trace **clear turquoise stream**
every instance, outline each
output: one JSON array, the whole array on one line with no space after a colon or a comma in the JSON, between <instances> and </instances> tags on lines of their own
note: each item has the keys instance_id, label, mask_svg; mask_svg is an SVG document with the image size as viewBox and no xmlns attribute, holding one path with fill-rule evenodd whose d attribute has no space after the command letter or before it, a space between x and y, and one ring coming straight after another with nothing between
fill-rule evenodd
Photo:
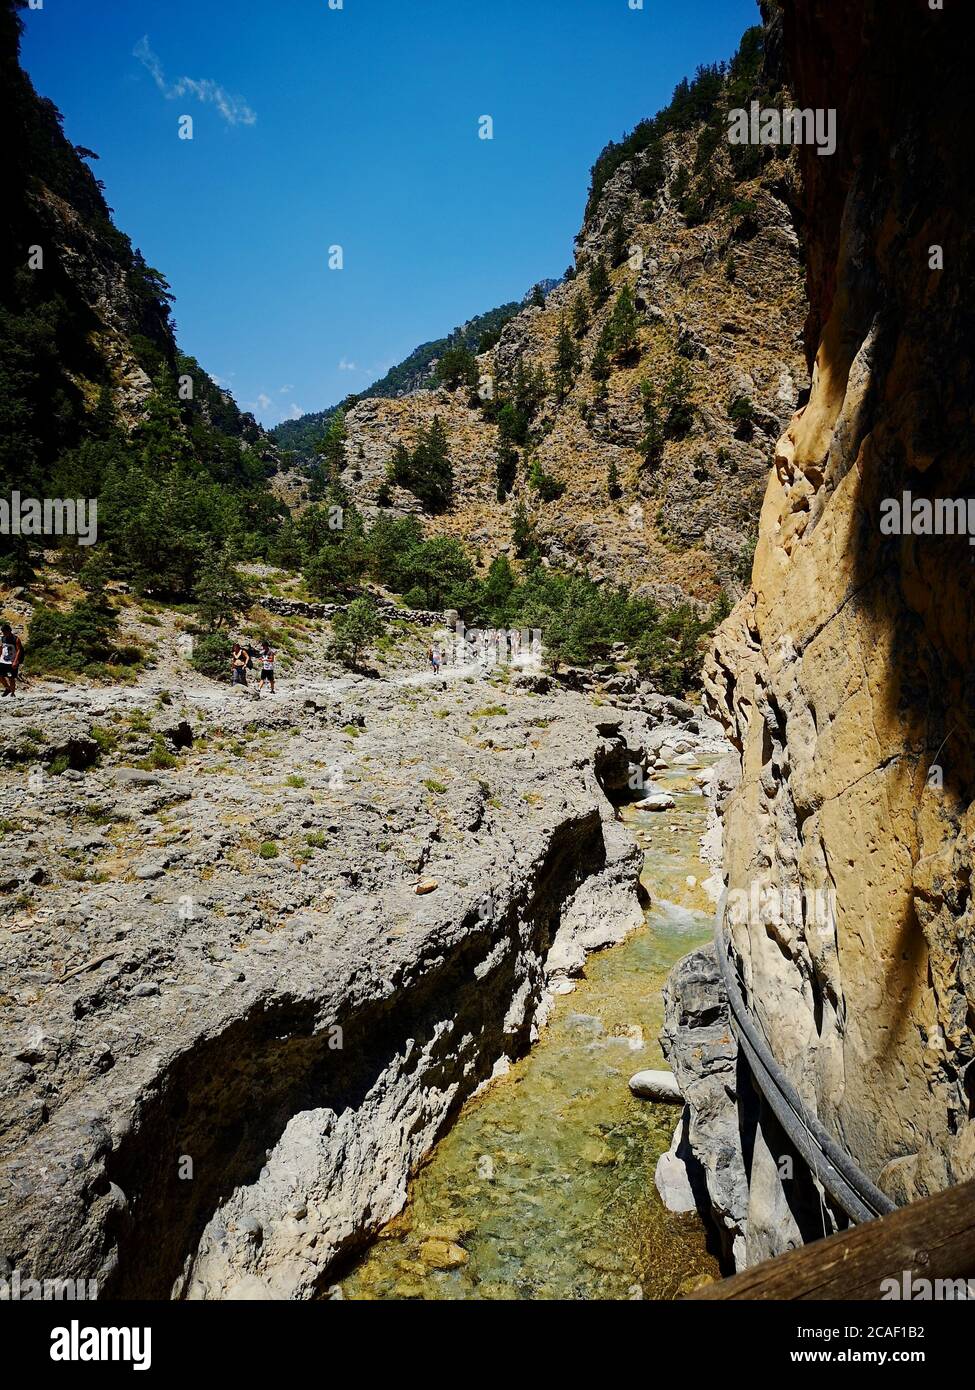
<instances>
[{"instance_id":1,"label":"clear turquoise stream","mask_svg":"<svg viewBox=\"0 0 975 1390\"><path fill-rule=\"evenodd\" d=\"M708 804L683 769L660 774L655 786L676 796L674 810L651 813L628 807L622 812L647 852L643 878L652 900L644 925L619 946L591 956L574 993L559 999L535 1049L464 1109L413 1180L408 1208L390 1224L339 1287L350 1299L669 1299L717 1270L697 1215L675 1216L664 1209L652 1181L657 1157L669 1146L680 1109L633 1099L626 1083L634 1071L665 1066L657 1040L662 1018L661 984L673 962L710 936L710 904L700 885L709 872L698 857Z\"/></svg>"}]
</instances>

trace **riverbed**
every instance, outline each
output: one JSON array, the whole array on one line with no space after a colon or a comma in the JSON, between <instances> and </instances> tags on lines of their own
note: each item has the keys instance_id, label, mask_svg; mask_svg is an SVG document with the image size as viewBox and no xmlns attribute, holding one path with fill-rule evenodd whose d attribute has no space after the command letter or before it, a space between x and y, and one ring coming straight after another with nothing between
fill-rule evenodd
<instances>
[{"instance_id":1,"label":"riverbed","mask_svg":"<svg viewBox=\"0 0 975 1390\"><path fill-rule=\"evenodd\" d=\"M644 924L619 945L590 957L573 993L559 999L536 1047L466 1107L412 1182L410 1202L331 1295L372 1300L670 1299L719 1272L697 1215L674 1216L663 1207L652 1181L657 1158L670 1144L680 1108L635 1100L626 1084L634 1071L665 1066L657 1040L662 1020L661 986L673 962L709 937L712 908L702 885L709 872L698 855L709 803L693 782L694 767L658 773L653 790L669 792L675 804L670 810L647 812L632 804L621 811L647 854L642 879L651 897Z\"/></svg>"}]
</instances>

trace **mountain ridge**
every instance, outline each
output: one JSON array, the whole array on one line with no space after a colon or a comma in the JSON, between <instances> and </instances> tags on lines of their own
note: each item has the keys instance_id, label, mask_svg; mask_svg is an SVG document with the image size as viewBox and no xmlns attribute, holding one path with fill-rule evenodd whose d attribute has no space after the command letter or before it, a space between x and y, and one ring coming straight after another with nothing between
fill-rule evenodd
<instances>
[{"instance_id":1,"label":"mountain ridge","mask_svg":"<svg viewBox=\"0 0 975 1390\"><path fill-rule=\"evenodd\" d=\"M409 394L434 381L437 362L449 348L460 347L474 352L483 340L496 337L509 319L515 316L536 290L546 295L561 282L551 278L540 281L519 301L511 301L474 316L443 336L420 344L368 388L320 411L308 412L293 420L283 421L268 432L282 449L292 452L300 460L312 460L327 423L342 406L359 399L388 398Z\"/></svg>"}]
</instances>

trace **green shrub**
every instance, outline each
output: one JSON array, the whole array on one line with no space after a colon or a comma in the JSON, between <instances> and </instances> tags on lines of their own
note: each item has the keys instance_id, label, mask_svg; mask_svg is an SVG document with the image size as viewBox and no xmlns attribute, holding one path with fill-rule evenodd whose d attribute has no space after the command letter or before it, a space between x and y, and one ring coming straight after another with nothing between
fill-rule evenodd
<instances>
[{"instance_id":1,"label":"green shrub","mask_svg":"<svg viewBox=\"0 0 975 1390\"><path fill-rule=\"evenodd\" d=\"M414 493L426 510L436 514L450 507L453 489L453 469L450 459L447 435L439 416L435 415L428 429L422 430L417 444L411 452L401 443L394 454L391 472L392 481Z\"/></svg>"},{"instance_id":2,"label":"green shrub","mask_svg":"<svg viewBox=\"0 0 975 1390\"><path fill-rule=\"evenodd\" d=\"M729 419L738 427L738 431L742 433L750 433L756 419L756 410L752 401L746 396L739 394L731 399L728 409Z\"/></svg>"},{"instance_id":3,"label":"green shrub","mask_svg":"<svg viewBox=\"0 0 975 1390\"><path fill-rule=\"evenodd\" d=\"M213 680L230 681L230 661L231 645L225 635L213 633L196 640L192 651L191 662L194 669Z\"/></svg>"},{"instance_id":4,"label":"green shrub","mask_svg":"<svg viewBox=\"0 0 975 1390\"><path fill-rule=\"evenodd\" d=\"M91 730L91 736L97 744L102 755L108 754L115 750L118 743L117 735L112 731L99 726L93 726Z\"/></svg>"},{"instance_id":5,"label":"green shrub","mask_svg":"<svg viewBox=\"0 0 975 1390\"><path fill-rule=\"evenodd\" d=\"M528 473L528 481L544 502L556 501L564 495L566 488L565 484L544 470L537 460L533 460Z\"/></svg>"},{"instance_id":6,"label":"green shrub","mask_svg":"<svg viewBox=\"0 0 975 1390\"><path fill-rule=\"evenodd\" d=\"M178 766L178 758L168 749L162 736L156 734L151 752L148 757L140 761L137 765L141 770L152 771L171 769Z\"/></svg>"},{"instance_id":7,"label":"green shrub","mask_svg":"<svg viewBox=\"0 0 975 1390\"><path fill-rule=\"evenodd\" d=\"M355 601L336 615L333 621L333 636L328 651L331 658L350 668L357 668L364 653L385 632L386 624L374 602L366 597Z\"/></svg>"},{"instance_id":8,"label":"green shrub","mask_svg":"<svg viewBox=\"0 0 975 1390\"><path fill-rule=\"evenodd\" d=\"M114 642L118 618L110 606L85 597L65 613L39 604L34 610L26 643L28 669L35 672L63 672L86 673L94 666L119 661L119 652ZM125 648L126 656L135 650L137 659L142 655L137 649Z\"/></svg>"},{"instance_id":9,"label":"green shrub","mask_svg":"<svg viewBox=\"0 0 975 1390\"><path fill-rule=\"evenodd\" d=\"M693 386L691 374L685 363L681 361L676 361L663 388L662 401L667 412L664 432L671 438L682 438L691 430L695 416L695 408L691 399Z\"/></svg>"}]
</instances>

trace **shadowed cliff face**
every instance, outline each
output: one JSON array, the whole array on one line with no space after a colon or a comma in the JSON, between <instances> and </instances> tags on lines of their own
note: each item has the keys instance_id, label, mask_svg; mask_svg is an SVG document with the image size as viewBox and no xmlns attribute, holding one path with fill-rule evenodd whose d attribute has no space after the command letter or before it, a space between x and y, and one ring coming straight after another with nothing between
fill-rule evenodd
<instances>
[{"instance_id":1,"label":"shadowed cliff face","mask_svg":"<svg viewBox=\"0 0 975 1390\"><path fill-rule=\"evenodd\" d=\"M763 508L751 590L717 635L706 676L710 700L740 751L741 782L724 804L728 888L748 892L753 884L791 894L802 910L746 907L732 927L744 977L773 1049L810 1105L898 1202L975 1175L975 922L969 890L975 835L972 656L975 639L975 550L965 535L881 534L884 498L973 498L973 208L966 98L975 14L932 11L925 0L899 6L896 26L880 0L854 6L787 0L783 37L797 105L837 109L838 147L832 158L802 149L809 313L805 336L814 378L810 398L779 441ZM766 1180L778 1157L759 1132L752 1161L749 1259L782 1249L797 1235L822 1234L790 1216L783 1184Z\"/></svg>"}]
</instances>

